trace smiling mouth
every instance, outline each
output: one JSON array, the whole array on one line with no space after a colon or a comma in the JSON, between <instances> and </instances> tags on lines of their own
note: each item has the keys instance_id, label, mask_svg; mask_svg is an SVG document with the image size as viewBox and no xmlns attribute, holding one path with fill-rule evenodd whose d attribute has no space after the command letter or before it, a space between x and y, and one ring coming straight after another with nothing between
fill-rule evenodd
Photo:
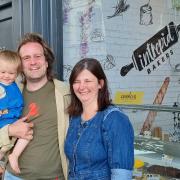
<instances>
[{"instance_id":1,"label":"smiling mouth","mask_svg":"<svg viewBox=\"0 0 180 180\"><path fill-rule=\"evenodd\" d=\"M5 81L7 81L5 82L12 80L10 79L3 79Z\"/></svg>"},{"instance_id":2,"label":"smiling mouth","mask_svg":"<svg viewBox=\"0 0 180 180\"><path fill-rule=\"evenodd\" d=\"M89 93L87 92L78 92L82 95L87 95Z\"/></svg>"},{"instance_id":3,"label":"smiling mouth","mask_svg":"<svg viewBox=\"0 0 180 180\"><path fill-rule=\"evenodd\" d=\"M40 69L38 68L31 68L30 71L38 71Z\"/></svg>"}]
</instances>

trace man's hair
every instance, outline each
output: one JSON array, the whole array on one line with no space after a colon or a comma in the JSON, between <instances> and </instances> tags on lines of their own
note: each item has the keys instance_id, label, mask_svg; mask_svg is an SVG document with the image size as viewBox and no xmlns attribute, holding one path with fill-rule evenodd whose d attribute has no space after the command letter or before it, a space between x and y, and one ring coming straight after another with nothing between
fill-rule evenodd
<instances>
[{"instance_id":1,"label":"man's hair","mask_svg":"<svg viewBox=\"0 0 180 180\"><path fill-rule=\"evenodd\" d=\"M22 70L22 66L20 56L19 57L18 53L15 52L10 50L1 50L0 53L0 62L5 61L9 63L9 64L13 64L17 69L17 73L20 73Z\"/></svg>"},{"instance_id":2,"label":"man's hair","mask_svg":"<svg viewBox=\"0 0 180 180\"><path fill-rule=\"evenodd\" d=\"M34 33L28 33L24 35L23 38L22 38L17 50L18 52L19 53L22 46L28 43L39 43L42 47L44 52L45 60L46 60L48 64L47 71L47 76L48 80L52 80L53 78L53 64L55 60L55 57L52 51L49 46L46 42L41 36L40 34Z\"/></svg>"},{"instance_id":3,"label":"man's hair","mask_svg":"<svg viewBox=\"0 0 180 180\"><path fill-rule=\"evenodd\" d=\"M111 104L110 95L108 88L108 84L106 76L103 70L101 65L98 60L91 58L85 58L81 60L74 66L74 67L71 73L69 80L71 96L71 102L67 110L70 115L80 115L82 112L83 111L82 104L75 94L73 88L74 81L75 81L77 77L82 71L86 69L92 73L97 79L99 82L100 84L100 80L102 80L104 81L103 85L101 89L99 89L97 103L98 101L98 110L96 111L101 111Z\"/></svg>"}]
</instances>

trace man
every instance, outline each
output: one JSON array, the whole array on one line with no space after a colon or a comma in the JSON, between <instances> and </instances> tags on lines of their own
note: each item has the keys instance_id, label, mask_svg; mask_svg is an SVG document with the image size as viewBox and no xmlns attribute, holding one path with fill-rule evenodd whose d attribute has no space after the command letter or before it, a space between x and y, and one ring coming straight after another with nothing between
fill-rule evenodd
<instances>
[{"instance_id":1,"label":"man","mask_svg":"<svg viewBox=\"0 0 180 180\"><path fill-rule=\"evenodd\" d=\"M68 124L68 115L66 112L66 107L68 106L69 96L69 89L64 83L53 78L52 71L54 56L51 50L43 39L39 35L31 33L27 33L24 37L18 48L18 51L22 61L23 73L24 76L23 81L24 87L22 87L22 91L25 103L25 107L23 113L24 116L26 116L28 112L28 106L31 102L36 103L39 108L39 115L30 120L34 123L34 129L33 138L28 145L22 154L19 159L20 174L15 174L11 168L9 164L8 164L4 179L7 180L11 180L15 179L20 180L24 179L33 180L51 180L55 179L62 180L67 179L67 165L66 158L64 154L64 141Z\"/></svg>"}]
</instances>

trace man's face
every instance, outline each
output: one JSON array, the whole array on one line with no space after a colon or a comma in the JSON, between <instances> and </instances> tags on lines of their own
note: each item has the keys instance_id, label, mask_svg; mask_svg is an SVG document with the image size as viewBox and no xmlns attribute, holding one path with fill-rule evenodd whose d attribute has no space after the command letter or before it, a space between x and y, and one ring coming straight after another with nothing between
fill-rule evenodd
<instances>
[{"instance_id":1,"label":"man's face","mask_svg":"<svg viewBox=\"0 0 180 180\"><path fill-rule=\"evenodd\" d=\"M22 62L23 72L26 78L27 82L40 82L45 80L46 82L47 78L47 70L48 64L45 58L43 48L39 43L33 42L29 42L21 47L19 53L21 57Z\"/></svg>"}]
</instances>

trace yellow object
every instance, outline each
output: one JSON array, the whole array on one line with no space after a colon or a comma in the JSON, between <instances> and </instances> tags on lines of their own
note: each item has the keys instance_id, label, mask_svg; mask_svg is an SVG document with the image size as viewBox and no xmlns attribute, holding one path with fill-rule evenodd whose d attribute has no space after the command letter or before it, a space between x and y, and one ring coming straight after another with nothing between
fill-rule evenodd
<instances>
[{"instance_id":1,"label":"yellow object","mask_svg":"<svg viewBox=\"0 0 180 180\"><path fill-rule=\"evenodd\" d=\"M115 93L115 97L113 103L118 104L141 104L143 103L144 93L145 92L137 91L118 91Z\"/></svg>"},{"instance_id":2,"label":"yellow object","mask_svg":"<svg viewBox=\"0 0 180 180\"><path fill-rule=\"evenodd\" d=\"M142 168L144 166L144 162L142 160L136 159L135 158L134 167L135 169Z\"/></svg>"}]
</instances>

